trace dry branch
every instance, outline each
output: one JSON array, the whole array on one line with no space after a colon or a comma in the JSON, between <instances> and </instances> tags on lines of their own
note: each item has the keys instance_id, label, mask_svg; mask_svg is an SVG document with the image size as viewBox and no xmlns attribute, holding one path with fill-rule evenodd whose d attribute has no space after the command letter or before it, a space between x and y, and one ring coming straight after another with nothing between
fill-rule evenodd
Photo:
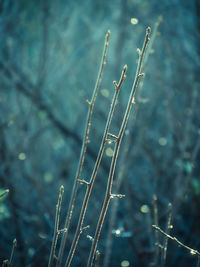
<instances>
[{"instance_id":1,"label":"dry branch","mask_svg":"<svg viewBox=\"0 0 200 267\"><path fill-rule=\"evenodd\" d=\"M86 124L85 132L83 140L82 147L80 155L78 167L72 192L72 194L65 222L65 226L64 227L66 230L63 235L61 242L61 244L58 257L58 266L60 266L62 261L65 246L68 232L72 215L75 201L80 180L82 169L84 163L89 137L90 128L91 124L91 120L95 102L101 82L103 74L104 69L106 65L106 58L108 47L110 34L110 30L108 30L107 35L106 33L102 58L101 62L98 76L91 100L87 102L89 107Z\"/></svg>"},{"instance_id":2,"label":"dry branch","mask_svg":"<svg viewBox=\"0 0 200 267\"><path fill-rule=\"evenodd\" d=\"M53 263L55 256L55 252L58 238L59 232L60 234L59 228L59 224L60 214L62 199L64 191L64 187L62 185L60 188L59 198L58 196L58 202L56 206L56 215L55 220L54 233L52 243L50 255L49 260L48 267L51 267Z\"/></svg>"},{"instance_id":3,"label":"dry branch","mask_svg":"<svg viewBox=\"0 0 200 267\"><path fill-rule=\"evenodd\" d=\"M65 264L65 266L70 266L74 253L76 249L79 238L82 231L82 227L89 200L93 186L96 177L101 161L105 147L107 142L107 138L109 133L110 126L117 101L120 89L124 80L126 76L127 66L124 66L119 83L117 84L113 99L111 104L110 111L108 116L106 125L99 151L90 181L87 186L87 190L85 196L82 206L81 212L79 218L79 220L76 231L67 260Z\"/></svg>"},{"instance_id":4,"label":"dry branch","mask_svg":"<svg viewBox=\"0 0 200 267\"><path fill-rule=\"evenodd\" d=\"M150 27L148 27L146 31L146 34L142 50L140 54L135 77L130 95L125 113L121 126L115 146L114 152L111 164L110 169L105 196L104 201L101 212L96 229L96 230L89 257L87 266L90 267L92 266L93 261L95 254L97 245L103 224L111 198L112 198L117 195L113 195L111 192L113 181L115 170L117 160L120 146L125 130L131 110L132 106L134 103L134 99L136 91L139 81L140 78L144 76L141 72L143 60L147 46L150 40Z\"/></svg>"},{"instance_id":5,"label":"dry branch","mask_svg":"<svg viewBox=\"0 0 200 267\"><path fill-rule=\"evenodd\" d=\"M155 225L152 225L153 228L157 230L169 239L173 240L175 242L180 246L186 249L193 255L198 255L196 256L200 257L200 252L191 248L184 244L175 237L172 236L163 231L161 228Z\"/></svg>"}]
</instances>

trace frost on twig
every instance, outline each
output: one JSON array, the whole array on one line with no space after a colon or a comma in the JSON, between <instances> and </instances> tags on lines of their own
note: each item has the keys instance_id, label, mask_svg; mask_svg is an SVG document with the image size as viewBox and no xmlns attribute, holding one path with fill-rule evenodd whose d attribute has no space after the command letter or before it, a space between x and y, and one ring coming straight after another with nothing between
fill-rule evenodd
<instances>
[{"instance_id":1,"label":"frost on twig","mask_svg":"<svg viewBox=\"0 0 200 267\"><path fill-rule=\"evenodd\" d=\"M51 267L53 265L53 261L55 258L55 253L58 237L61 231L59 229L60 212L61 209L62 199L64 192L64 188L63 184L60 188L59 196L58 198L58 202L56 206L56 213L54 229L54 233L52 243L50 255L49 260L48 267Z\"/></svg>"},{"instance_id":2,"label":"frost on twig","mask_svg":"<svg viewBox=\"0 0 200 267\"><path fill-rule=\"evenodd\" d=\"M89 137L91 122L94 107L101 82L106 64L106 59L108 48L110 35L111 33L109 29L105 35L105 39L102 57L96 82L94 88L92 96L90 101L86 100L87 103L89 107L86 122L86 126L83 139L81 151L78 165L74 184L70 201L67 216L66 214L65 224L64 226L66 229L62 238L58 257L57 266L61 266L64 250L67 238L69 228L73 211L75 201L82 171L82 169L85 159L85 155L87 150L87 146L89 143ZM85 183L87 186L87 182L82 182Z\"/></svg>"},{"instance_id":3,"label":"frost on twig","mask_svg":"<svg viewBox=\"0 0 200 267\"><path fill-rule=\"evenodd\" d=\"M161 228L156 225L152 225L153 228L158 231L169 239L173 240L176 243L180 246L186 249L191 253L189 254L195 255L199 257L200 257L200 253L199 251L189 247L188 246L184 244L175 237L172 236L163 231Z\"/></svg>"}]
</instances>

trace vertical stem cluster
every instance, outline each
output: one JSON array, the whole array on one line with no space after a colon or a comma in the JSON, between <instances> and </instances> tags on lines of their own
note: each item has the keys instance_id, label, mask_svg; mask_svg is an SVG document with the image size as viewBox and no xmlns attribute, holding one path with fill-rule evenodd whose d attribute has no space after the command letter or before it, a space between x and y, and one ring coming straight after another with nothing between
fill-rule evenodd
<instances>
[{"instance_id":1,"label":"vertical stem cluster","mask_svg":"<svg viewBox=\"0 0 200 267\"><path fill-rule=\"evenodd\" d=\"M113 236L112 231L114 227L116 218L116 215L118 203L118 199L113 199L115 200L111 202L111 213L109 218L108 235L107 233L106 244L106 248L104 260L103 265L103 267L108 267L110 259L112 247L113 240ZM115 191L118 192L121 185L124 180L124 177L126 177L126 173L127 169L126 162L129 152L130 149L131 135L126 136L126 145L121 153L120 169L115 181L114 188ZM153 45L157 36L158 30L158 28L162 20L162 17L159 17L155 24L151 34L151 39L148 45L148 47L145 53L145 57L143 61L143 70L145 70L147 65L148 59L151 53ZM141 96L143 85L142 81L138 86L137 93L137 99L140 99L140 101L137 101L135 106L134 109L134 113L132 117L132 119L129 125L129 129L133 128L139 106L139 102L140 102L142 97ZM140 136L141 140L142 136Z\"/></svg>"},{"instance_id":2,"label":"vertical stem cluster","mask_svg":"<svg viewBox=\"0 0 200 267\"><path fill-rule=\"evenodd\" d=\"M144 75L145 74L141 73L142 64L144 57L145 52L150 39L150 28L148 27L147 29L145 38L142 50L139 54L139 59L138 63L135 77L130 95L125 113L121 126L116 142L113 156L111 164L110 169L105 196L103 205L101 211L101 212L97 225L95 234L90 253L87 266L90 267L92 266L93 261L97 245L103 224L111 198L116 197L122 198L122 195L115 195L111 193L115 169L119 151L120 146L125 130L127 124L131 109L132 105L134 102L134 98L136 90L140 77L143 77Z\"/></svg>"},{"instance_id":3,"label":"vertical stem cluster","mask_svg":"<svg viewBox=\"0 0 200 267\"><path fill-rule=\"evenodd\" d=\"M97 79L92 96L91 101L87 101L89 107L86 124L82 147L80 155L79 162L76 175L69 206L66 218L64 227L65 231L62 237L58 258L57 265L61 267L61 263L63 256L65 246L69 228L72 215L75 201L77 193L79 182L81 176L82 168L84 163L85 155L87 148L87 147L89 140L89 136L91 121L93 111L95 102L101 82L103 74L104 69L106 65L106 57L108 49L109 40L110 34L110 30L108 30L105 39L104 47L102 57L99 71Z\"/></svg>"},{"instance_id":4,"label":"vertical stem cluster","mask_svg":"<svg viewBox=\"0 0 200 267\"><path fill-rule=\"evenodd\" d=\"M87 189L84 200L82 206L81 212L79 218L79 220L74 238L71 247L65 266L70 266L74 253L76 249L79 238L82 231L82 227L89 200L93 186L96 177L101 161L106 143L107 143L107 139L109 135L109 131L114 111L117 101L120 89L124 80L126 76L127 66L125 65L122 72L118 85L115 81L114 84L116 89L115 92L111 105L104 132L102 140L99 151L90 180L89 182L79 180L79 182L84 183L87 185Z\"/></svg>"},{"instance_id":5,"label":"vertical stem cluster","mask_svg":"<svg viewBox=\"0 0 200 267\"><path fill-rule=\"evenodd\" d=\"M106 33L104 48L99 73L91 101L87 101L89 107L84 137L76 176L68 211L65 222L64 230L59 230L59 221L62 198L64 191L64 187L61 185L58 201L56 208L56 213L54 233L48 267L52 266L55 257L57 260L57 266L61 266L65 245L70 224L78 187L79 183L85 184L87 188L83 202L76 230L67 259L65 263L66 267L70 266L72 260L82 231L88 227L83 227L84 220L92 190L102 158L107 141L111 142L109 138L114 139L115 145L108 178L104 201L99 218L88 261L88 266L91 267L96 253L96 264L98 267L99 258L99 254L96 250L99 238L103 224L111 198L121 198L125 195L111 193L116 164L121 143L123 137L134 100L135 94L140 78L144 76L144 73L141 73L142 66L146 49L150 39L150 29L148 26L142 50L138 50L139 56L135 77L129 98L123 120L117 137L116 135L110 133L110 127L117 101L121 86L126 77L127 66L125 65L122 71L120 79L118 83L114 81L115 91L112 101L105 128L98 154L89 182L81 179L81 175L88 143L92 115L97 94L102 78L104 68L106 64L105 60L107 55L108 43L110 35L110 31ZM58 257L56 258L55 252L58 238L59 232L64 232L62 239Z\"/></svg>"},{"instance_id":6,"label":"vertical stem cluster","mask_svg":"<svg viewBox=\"0 0 200 267\"><path fill-rule=\"evenodd\" d=\"M200 252L199 251L192 248L184 244L175 237L172 236L163 231L160 227L156 225L152 225L152 227L156 230L157 230L162 234L169 239L170 239L176 243L178 244L178 246L182 247L189 251L191 255L195 255L196 256L198 260L198 264L197 266L199 267Z\"/></svg>"}]
</instances>

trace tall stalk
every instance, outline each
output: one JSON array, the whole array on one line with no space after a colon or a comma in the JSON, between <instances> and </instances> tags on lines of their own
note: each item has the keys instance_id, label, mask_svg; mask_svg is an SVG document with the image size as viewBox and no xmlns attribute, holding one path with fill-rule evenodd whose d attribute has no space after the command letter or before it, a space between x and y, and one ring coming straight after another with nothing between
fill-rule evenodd
<instances>
[{"instance_id":1,"label":"tall stalk","mask_svg":"<svg viewBox=\"0 0 200 267\"><path fill-rule=\"evenodd\" d=\"M108 232L106 240L106 248L104 260L103 265L103 267L108 267L111 255L112 246L113 240L113 236L112 231L115 225L116 216L118 204L118 199L114 199L111 203L111 212L109 216L109 221ZM131 145L131 135L126 136L126 145L123 150L124 151L120 152L121 157L120 166L119 172L116 178L115 183L113 186L116 193L117 192L118 192L124 179L126 176L127 169L126 162L129 152ZM143 70L145 70L150 55L157 36L159 26L162 21L162 17L160 16L157 20L152 31L151 35L151 39L148 45L143 62ZM134 127L135 122L137 114L141 99L142 90L144 83L140 82L138 86L137 93L137 99L140 101L137 101L135 106L134 107L134 113L132 117L131 121L129 124L129 129L133 129Z\"/></svg>"},{"instance_id":2,"label":"tall stalk","mask_svg":"<svg viewBox=\"0 0 200 267\"><path fill-rule=\"evenodd\" d=\"M58 202L56 206L56 213L55 220L54 231L52 243L50 254L49 260L48 267L51 267L55 258L55 252L58 238L59 232L60 234L59 225L60 214L61 208L62 200L64 192L64 187L62 186L61 185L58 200Z\"/></svg>"},{"instance_id":3,"label":"tall stalk","mask_svg":"<svg viewBox=\"0 0 200 267\"><path fill-rule=\"evenodd\" d=\"M130 95L126 110L116 142L113 156L111 164L110 169L105 196L103 205L101 211L101 212L97 225L95 234L90 253L88 260L88 267L91 267L92 265L96 250L97 245L103 224L111 198L117 197L120 198L124 196L120 195L121 194L116 195L111 193L115 169L119 151L120 146L125 130L128 120L130 114L131 108L134 102L134 98L136 90L140 77L143 77L144 75L141 71L143 61L145 52L150 39L150 27L148 27L146 31L146 34L142 50L139 54L139 59L138 63L135 77Z\"/></svg>"},{"instance_id":4,"label":"tall stalk","mask_svg":"<svg viewBox=\"0 0 200 267\"><path fill-rule=\"evenodd\" d=\"M87 146L89 141L89 131L90 133L91 120L95 102L101 82L103 74L104 69L106 65L106 58L108 47L110 34L110 30L108 30L105 39L104 47L102 57L98 75L91 100L92 101L87 101L89 107L86 124L82 147L80 155L79 162L76 175L69 206L64 226L65 230L63 234L59 251L57 263L57 266L60 267L61 265L62 260L65 246L67 238L69 228L72 216L73 210L78 188L80 177L81 177L82 169L84 163L86 150L87 150Z\"/></svg>"},{"instance_id":5,"label":"tall stalk","mask_svg":"<svg viewBox=\"0 0 200 267\"><path fill-rule=\"evenodd\" d=\"M71 247L68 257L66 261L65 266L70 266L74 253L76 249L77 245L80 235L82 232L82 227L89 200L93 186L102 158L105 146L107 142L108 137L115 138L115 136L109 134L110 125L111 123L114 111L117 101L120 89L124 80L126 76L127 66L125 65L123 69L119 83L114 82L115 88L116 88L115 92L110 109L102 140L98 154L91 177L89 182L87 182L83 180L78 181L87 185L87 189L84 200L82 206L81 212L79 218L79 220L74 238Z\"/></svg>"}]
</instances>

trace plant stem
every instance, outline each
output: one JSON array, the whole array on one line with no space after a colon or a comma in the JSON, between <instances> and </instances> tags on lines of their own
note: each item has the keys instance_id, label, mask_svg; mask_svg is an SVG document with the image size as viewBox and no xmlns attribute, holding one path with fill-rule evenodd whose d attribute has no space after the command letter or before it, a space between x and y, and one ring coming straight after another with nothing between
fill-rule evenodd
<instances>
[{"instance_id":1,"label":"plant stem","mask_svg":"<svg viewBox=\"0 0 200 267\"><path fill-rule=\"evenodd\" d=\"M159 234L156 230L155 233L155 257L154 262L155 266L158 266L159 252L159 246L160 242L159 239ZM154 193L153 198L153 212L154 224L157 225L158 225L158 210L157 201L157 197Z\"/></svg>"},{"instance_id":2,"label":"plant stem","mask_svg":"<svg viewBox=\"0 0 200 267\"><path fill-rule=\"evenodd\" d=\"M58 199L58 202L56 206L56 213L55 220L54 233L52 243L50 255L49 260L48 267L51 267L53 263L53 261L55 257L55 252L58 238L59 232L60 234L59 228L59 224L60 214L62 199L64 191L64 187L62 186L61 185Z\"/></svg>"},{"instance_id":3,"label":"plant stem","mask_svg":"<svg viewBox=\"0 0 200 267\"><path fill-rule=\"evenodd\" d=\"M168 244L168 238L169 237L165 236L163 249L162 250L161 266L162 267L164 267L166 263L167 248ZM166 233L169 234L171 229L171 225L172 213L172 205L170 202L168 205L168 213L167 220ZM158 225L158 224L159 223L155 224Z\"/></svg>"},{"instance_id":4,"label":"plant stem","mask_svg":"<svg viewBox=\"0 0 200 267\"><path fill-rule=\"evenodd\" d=\"M106 65L106 58L108 47L110 34L110 30L108 30L105 39L104 47L101 62L98 77L96 82L91 100L92 101L87 101L89 108L87 118L86 126L83 140L82 147L80 155L78 167L72 192L72 194L67 214L64 227L66 230L63 235L62 238L59 252L58 257L57 266L61 266L63 255L67 237L70 224L74 206L74 203L76 198L79 182L81 175L83 164L84 164L85 156L89 139L89 135L91 123L92 114L93 112L94 106L98 92L102 78L104 69Z\"/></svg>"},{"instance_id":5,"label":"plant stem","mask_svg":"<svg viewBox=\"0 0 200 267\"><path fill-rule=\"evenodd\" d=\"M173 237L165 232L159 227L155 225L152 225L152 227L159 231L161 233L169 239L173 240L175 242L180 246L186 249L193 255L198 255L196 256L200 257L200 252L191 248L186 245L185 245L181 242L175 237Z\"/></svg>"},{"instance_id":6,"label":"plant stem","mask_svg":"<svg viewBox=\"0 0 200 267\"><path fill-rule=\"evenodd\" d=\"M111 213L109 217L109 221L108 232L106 240L106 248L104 260L103 265L103 267L108 267L111 255L113 239L113 236L112 231L115 225L116 215L118 203L118 199L114 199L111 203ZM130 133L126 139L126 145L121 153L121 159L120 163L117 163L120 165L120 169L118 174L116 178L115 185L113 185L115 192L118 192L124 179L124 177L126 177L127 166L126 165L127 158L130 151L131 136ZM151 39L148 45L143 62L143 70L146 69L146 66L154 44L158 32L158 28L163 18L159 17L156 22L152 31L151 35ZM129 125L129 129L132 129L134 126L137 113L140 104L143 85L142 81L138 86L137 93L137 98L138 100L134 108L134 113L132 117L131 121Z\"/></svg>"},{"instance_id":7,"label":"plant stem","mask_svg":"<svg viewBox=\"0 0 200 267\"><path fill-rule=\"evenodd\" d=\"M87 184L87 189L84 200L83 202L78 224L74 238L71 247L65 266L70 266L79 238L82 231L82 227L89 200L93 186L100 164L103 154L105 146L107 142L107 138L109 135L109 130L113 115L120 89L124 80L126 76L127 66L124 66L120 80L118 84L115 81L114 84L116 88L115 92L110 109L110 111L107 120L104 133L95 165L89 183L84 182Z\"/></svg>"},{"instance_id":8,"label":"plant stem","mask_svg":"<svg viewBox=\"0 0 200 267\"><path fill-rule=\"evenodd\" d=\"M15 239L14 238L13 243L11 255L9 261L9 266L12 267L14 255L15 254L15 250L17 246L17 240Z\"/></svg>"},{"instance_id":9,"label":"plant stem","mask_svg":"<svg viewBox=\"0 0 200 267\"><path fill-rule=\"evenodd\" d=\"M99 267L100 265L100 253L97 249L96 253L95 262L95 267Z\"/></svg>"},{"instance_id":10,"label":"plant stem","mask_svg":"<svg viewBox=\"0 0 200 267\"><path fill-rule=\"evenodd\" d=\"M109 204L111 198L116 197L123 197L120 195L113 195L111 192L113 181L114 174L117 160L120 146L125 130L127 124L131 109L132 105L134 102L134 98L136 90L140 77L144 77L144 74L141 74L142 63L147 46L150 39L150 27L148 27L146 33L146 35L141 53L140 54L135 77L129 99L125 113L121 126L116 143L112 160L108 179L106 192L105 196L104 201L99 219L96 229L96 230L93 243L91 249L88 261L88 267L91 267L92 265L96 249L99 238L103 224Z\"/></svg>"}]
</instances>

